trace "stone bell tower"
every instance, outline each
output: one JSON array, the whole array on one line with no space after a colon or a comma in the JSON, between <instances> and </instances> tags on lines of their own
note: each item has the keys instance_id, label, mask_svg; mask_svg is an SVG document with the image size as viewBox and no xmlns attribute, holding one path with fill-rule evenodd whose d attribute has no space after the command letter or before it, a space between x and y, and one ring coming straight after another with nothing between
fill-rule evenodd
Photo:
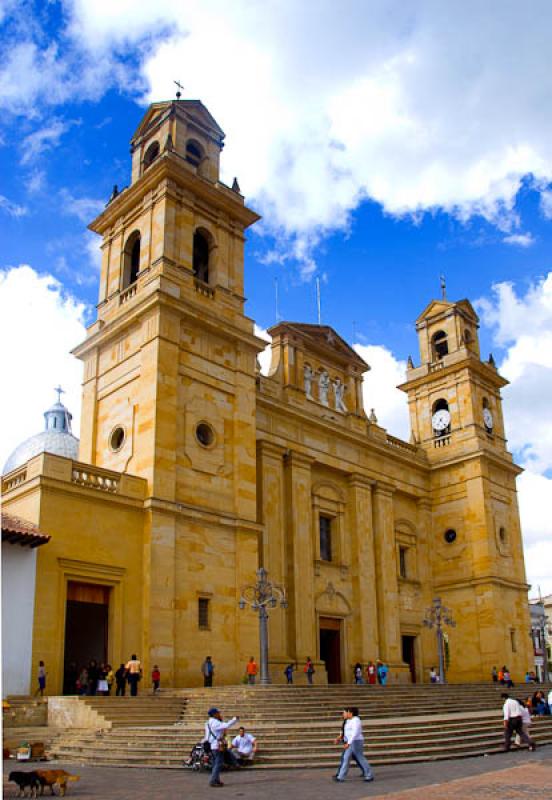
<instances>
[{"instance_id":1,"label":"stone bell tower","mask_svg":"<svg viewBox=\"0 0 552 800\"><path fill-rule=\"evenodd\" d=\"M478 317L468 300L452 302L443 299L431 302L416 322L420 351L420 366L415 366L410 359L407 380L400 388L407 393L413 438L425 451L431 466L430 478L432 513L432 564L435 594L441 595L446 605L452 608L459 624L454 638L457 654L451 654L450 676L454 680L462 680L462 662L481 663L481 679L487 679L492 665L505 664L520 675L528 662L528 622L527 591L515 480L520 471L507 451L500 391L508 382L498 374L492 359L481 361L478 337Z\"/></svg>"},{"instance_id":2,"label":"stone bell tower","mask_svg":"<svg viewBox=\"0 0 552 800\"><path fill-rule=\"evenodd\" d=\"M241 629L251 624L244 614L234 624L236 584L249 580L257 565L255 446L255 357L265 344L254 336L252 321L244 315L243 250L246 229L260 218L245 205L236 180L230 189L219 179L219 161L225 134L202 103L191 99L151 104L131 141L132 175L130 187L114 192L107 206L89 227L102 237L102 260L97 321L90 327L85 342L74 351L85 363L80 460L147 478L148 496L144 535L144 650L177 683L188 680L188 655L199 629L216 631L215 618ZM233 675L232 652L237 662L246 658L254 641L245 630L236 639L244 644L244 653L232 650L226 669ZM199 641L193 658L211 645ZM215 596L221 613L210 616Z\"/></svg>"}]
</instances>

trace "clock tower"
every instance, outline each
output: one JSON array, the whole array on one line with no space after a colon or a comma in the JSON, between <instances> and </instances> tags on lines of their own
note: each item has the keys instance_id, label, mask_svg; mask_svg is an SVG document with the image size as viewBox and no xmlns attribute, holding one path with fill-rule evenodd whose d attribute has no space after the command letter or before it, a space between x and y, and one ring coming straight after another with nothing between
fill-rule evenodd
<instances>
[{"instance_id":1,"label":"clock tower","mask_svg":"<svg viewBox=\"0 0 552 800\"><path fill-rule=\"evenodd\" d=\"M506 664L518 674L526 670L528 617L527 592L515 481L520 471L507 451L500 391L508 383L498 372L491 356L488 361L481 361L478 334L478 317L468 300L453 302L442 299L431 302L416 322L420 352L420 365L415 367L410 358L406 382L400 387L408 396L413 440L425 451L430 467L432 567L435 591L452 610L459 625L454 638L456 653L451 653L450 674L453 680L463 680L462 663L480 663L481 679L487 679L491 666ZM501 614L499 609L509 609L508 615Z\"/></svg>"}]
</instances>

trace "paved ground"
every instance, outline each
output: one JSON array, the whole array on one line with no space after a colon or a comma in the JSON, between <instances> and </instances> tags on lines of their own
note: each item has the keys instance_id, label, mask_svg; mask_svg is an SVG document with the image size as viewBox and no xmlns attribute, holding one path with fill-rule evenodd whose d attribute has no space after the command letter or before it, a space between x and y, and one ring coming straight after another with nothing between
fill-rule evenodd
<instances>
[{"instance_id":1,"label":"paved ground","mask_svg":"<svg viewBox=\"0 0 552 800\"><path fill-rule=\"evenodd\" d=\"M342 796L350 800L384 797L388 800L511 800L527 799L552 800L552 746L545 746L533 753L523 751L485 757L409 765L397 765L377 768L375 783L367 784L361 781L357 769L352 769L345 784L335 784L328 770L265 770L224 773L225 787L218 792L208 787L208 775L192 773L184 770L134 769L82 766L52 761L46 766L63 768L81 776L81 781L70 786L67 795L84 800L101 798L107 800L158 800L175 797L196 800L211 795L249 800L283 800L331 800ZM4 798L16 797L16 785L7 783L7 773L18 766L12 761L4 761Z\"/></svg>"}]
</instances>

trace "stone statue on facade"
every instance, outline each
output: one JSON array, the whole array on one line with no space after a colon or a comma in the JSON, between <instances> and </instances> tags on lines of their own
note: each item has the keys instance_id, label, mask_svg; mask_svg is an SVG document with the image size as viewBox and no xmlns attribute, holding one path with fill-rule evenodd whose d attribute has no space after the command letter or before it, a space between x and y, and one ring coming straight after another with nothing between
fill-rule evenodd
<instances>
[{"instance_id":1,"label":"stone statue on facade","mask_svg":"<svg viewBox=\"0 0 552 800\"><path fill-rule=\"evenodd\" d=\"M329 406L328 394L330 387L330 378L328 374L325 370L321 370L319 377L319 399L320 403L326 406Z\"/></svg>"},{"instance_id":2,"label":"stone statue on facade","mask_svg":"<svg viewBox=\"0 0 552 800\"><path fill-rule=\"evenodd\" d=\"M344 402L344 394L346 390L346 386L342 382L338 376L333 383L334 394L335 410L346 413L348 410Z\"/></svg>"},{"instance_id":3,"label":"stone statue on facade","mask_svg":"<svg viewBox=\"0 0 552 800\"><path fill-rule=\"evenodd\" d=\"M304 386L305 392L307 399L313 399L312 392L312 382L315 376L314 372L307 363L304 367Z\"/></svg>"}]
</instances>

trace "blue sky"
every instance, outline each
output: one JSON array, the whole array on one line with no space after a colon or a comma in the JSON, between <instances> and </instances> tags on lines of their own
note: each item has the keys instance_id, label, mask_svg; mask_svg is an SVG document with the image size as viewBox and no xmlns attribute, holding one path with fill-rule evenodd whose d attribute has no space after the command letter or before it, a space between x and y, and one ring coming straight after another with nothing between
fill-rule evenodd
<instances>
[{"instance_id":1,"label":"blue sky","mask_svg":"<svg viewBox=\"0 0 552 800\"><path fill-rule=\"evenodd\" d=\"M73 0L36 3L0 0L0 168L0 303L4 340L19 342L5 358L5 369L18 373L20 419L3 433L1 462L17 441L41 428L41 412L52 398L51 387L61 380L78 419L79 369L66 355L94 315L99 265L95 238L85 227L107 200L114 184L129 183L129 140L149 102L174 97L174 79L184 82L184 96L201 98L227 134L222 173L227 183L236 175L250 205L263 215L262 223L250 231L246 254L247 313L264 329L275 323L275 279L278 283L280 316L292 320L316 321L315 276L321 281L322 319L360 348L373 367L365 397L391 432L408 437L404 400L394 390L408 355L418 358L414 319L439 291L439 275L445 274L449 298L479 301L482 353L492 352L512 384L505 394L511 446L527 471L519 484L528 567L533 582L552 592L552 549L549 529L552 458L552 415L545 390L552 389L552 286L550 248L552 233L552 79L548 63L552 10L548 3L533 2L531 20L519 3L345 1L339 7L325 0L226 3L159 0L153 8L121 0Z\"/></svg>"}]
</instances>

